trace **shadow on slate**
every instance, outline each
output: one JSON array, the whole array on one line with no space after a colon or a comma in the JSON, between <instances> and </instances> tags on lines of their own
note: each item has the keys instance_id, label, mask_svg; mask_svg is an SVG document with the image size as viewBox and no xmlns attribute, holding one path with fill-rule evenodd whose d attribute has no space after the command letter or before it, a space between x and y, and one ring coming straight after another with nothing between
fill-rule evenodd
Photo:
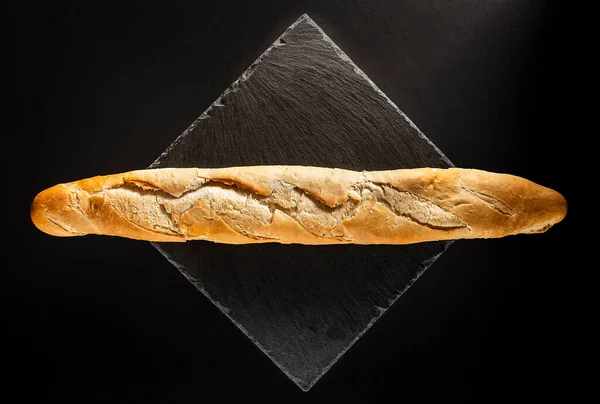
<instances>
[{"instance_id":1,"label":"shadow on slate","mask_svg":"<svg viewBox=\"0 0 600 404\"><path fill-rule=\"evenodd\" d=\"M410 168L427 166L446 168L453 165L323 32L307 15L303 15L250 66L150 167L215 167L261 165L308 165L363 170ZM229 245L200 241L183 243L153 243L158 250L216 305L292 380L306 392L452 242L436 242L405 246L371 246L349 245L315 246L269 244L247 245Z\"/></svg>"}]
</instances>

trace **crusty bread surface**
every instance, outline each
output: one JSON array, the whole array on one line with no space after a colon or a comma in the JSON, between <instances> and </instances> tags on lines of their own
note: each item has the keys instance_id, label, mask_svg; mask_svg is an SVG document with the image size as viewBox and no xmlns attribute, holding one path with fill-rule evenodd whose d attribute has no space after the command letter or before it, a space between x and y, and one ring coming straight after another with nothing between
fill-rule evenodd
<instances>
[{"instance_id":1,"label":"crusty bread surface","mask_svg":"<svg viewBox=\"0 0 600 404\"><path fill-rule=\"evenodd\" d=\"M450 168L446 169L426 168L363 172L332 168L296 166L249 166L212 169L186 168L149 169L95 177L56 185L39 193L32 202L30 213L34 225L43 232L56 236L106 235L158 242L183 242L189 240L203 240L233 244L274 242L288 244L407 244L440 240L505 237L509 235L544 232L564 218L567 211L566 199L558 192L517 176L472 169Z\"/></svg>"}]
</instances>

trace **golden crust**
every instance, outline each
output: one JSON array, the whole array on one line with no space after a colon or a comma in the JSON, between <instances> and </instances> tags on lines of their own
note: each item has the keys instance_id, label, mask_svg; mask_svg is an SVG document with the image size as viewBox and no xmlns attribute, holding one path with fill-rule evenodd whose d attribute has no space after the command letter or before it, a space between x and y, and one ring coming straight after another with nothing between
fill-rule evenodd
<instances>
[{"instance_id":1,"label":"golden crust","mask_svg":"<svg viewBox=\"0 0 600 404\"><path fill-rule=\"evenodd\" d=\"M234 244L270 242L310 244L406 244L430 241L470 238L496 238L514 234L543 232L564 218L567 211L566 201L559 193L520 177L471 169L443 169L427 168L366 172L316 167L290 166L254 166L214 169L183 168L142 170L90 178L54 186L38 193L31 206L31 219L40 230L55 236L73 236L89 234L111 235L141 240L165 242L182 242L188 240L204 240Z\"/></svg>"}]
</instances>

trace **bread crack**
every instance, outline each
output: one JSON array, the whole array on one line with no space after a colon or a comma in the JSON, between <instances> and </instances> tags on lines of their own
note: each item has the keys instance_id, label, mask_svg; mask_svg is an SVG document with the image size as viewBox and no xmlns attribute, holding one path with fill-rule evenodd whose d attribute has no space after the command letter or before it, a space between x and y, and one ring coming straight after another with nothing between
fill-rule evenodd
<instances>
[{"instance_id":1,"label":"bread crack","mask_svg":"<svg viewBox=\"0 0 600 404\"><path fill-rule=\"evenodd\" d=\"M268 196L260 198L259 201L271 209L277 209L291 218L306 231L318 237L329 238L344 241L348 241L352 240L352 236L348 233L342 223L344 217L344 213L355 207L351 204L346 203L333 207L327 205L310 193L294 184L284 181L277 181L273 188L273 192Z\"/></svg>"},{"instance_id":2,"label":"bread crack","mask_svg":"<svg viewBox=\"0 0 600 404\"><path fill-rule=\"evenodd\" d=\"M378 202L384 205L396 215L417 224L436 230L453 230L469 227L460 217L435 203L414 193L407 190L394 187L388 184L373 183L367 185L377 198Z\"/></svg>"},{"instance_id":3,"label":"bread crack","mask_svg":"<svg viewBox=\"0 0 600 404\"><path fill-rule=\"evenodd\" d=\"M115 188L127 186L133 186L133 189L138 189L142 191L153 191L161 194L167 196L174 198L180 198L184 196L189 193L193 192L201 187L209 181L203 178L198 178L193 181L189 182L187 187L181 192L173 193L164 190L158 187L147 181L137 179L135 180L123 178L123 184Z\"/></svg>"},{"instance_id":4,"label":"bread crack","mask_svg":"<svg viewBox=\"0 0 600 404\"><path fill-rule=\"evenodd\" d=\"M470 194L476 197L485 203L493 209L501 214L510 216L514 215L514 211L509 205L494 197L485 193L468 188L463 183L461 178L460 185L461 189L465 190Z\"/></svg>"},{"instance_id":5,"label":"bread crack","mask_svg":"<svg viewBox=\"0 0 600 404\"><path fill-rule=\"evenodd\" d=\"M81 201L79 196L79 192L82 190L79 187L73 184L67 182L66 186L69 190L70 198L71 202L70 205L72 209L85 218L85 214L81 207Z\"/></svg>"},{"instance_id":6,"label":"bread crack","mask_svg":"<svg viewBox=\"0 0 600 404\"><path fill-rule=\"evenodd\" d=\"M59 221L52 218L53 217L48 217L48 220L65 231L74 235L84 235L85 233L77 231L71 227L66 225Z\"/></svg>"}]
</instances>

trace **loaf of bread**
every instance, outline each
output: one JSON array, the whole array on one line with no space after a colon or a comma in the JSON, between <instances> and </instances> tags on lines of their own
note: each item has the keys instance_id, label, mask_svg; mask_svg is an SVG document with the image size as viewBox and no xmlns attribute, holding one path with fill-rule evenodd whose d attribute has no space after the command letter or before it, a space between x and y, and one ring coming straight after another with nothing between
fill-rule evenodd
<instances>
[{"instance_id":1,"label":"loaf of bread","mask_svg":"<svg viewBox=\"0 0 600 404\"><path fill-rule=\"evenodd\" d=\"M150 169L96 177L57 185L43 191L34 198L30 212L32 221L39 230L55 236L107 235L159 242L183 242L189 240L203 240L233 244L274 242L288 244L407 244L440 240L505 237L509 235L544 232L566 216L567 204L562 194L520 177L472 169L451 168L447 169L426 168L360 172L342 169L298 166L248 166L214 169L184 168Z\"/></svg>"}]
</instances>

